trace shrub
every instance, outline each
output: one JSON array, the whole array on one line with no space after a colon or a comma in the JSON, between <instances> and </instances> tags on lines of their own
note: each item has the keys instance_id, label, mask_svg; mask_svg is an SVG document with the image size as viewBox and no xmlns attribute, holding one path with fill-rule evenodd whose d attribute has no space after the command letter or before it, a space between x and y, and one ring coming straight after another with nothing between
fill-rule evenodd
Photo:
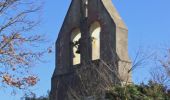
<instances>
[{"instance_id":1,"label":"shrub","mask_svg":"<svg viewBox=\"0 0 170 100\"><path fill-rule=\"evenodd\" d=\"M169 91L167 88L160 84L155 83L154 84L151 80L148 85L140 84L142 85L136 85L132 84L127 86L116 86L112 88L106 92L106 98L110 100L170 100L170 92L168 92Z\"/></svg>"}]
</instances>

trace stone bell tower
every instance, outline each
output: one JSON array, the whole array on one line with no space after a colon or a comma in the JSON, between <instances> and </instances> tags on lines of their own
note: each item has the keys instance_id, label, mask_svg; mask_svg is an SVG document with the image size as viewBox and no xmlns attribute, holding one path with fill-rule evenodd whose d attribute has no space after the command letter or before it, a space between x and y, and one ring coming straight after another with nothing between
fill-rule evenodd
<instances>
[{"instance_id":1,"label":"stone bell tower","mask_svg":"<svg viewBox=\"0 0 170 100\"><path fill-rule=\"evenodd\" d=\"M121 84L125 82L131 82L131 73L128 72L131 67L131 62L128 55L128 30L117 11L112 3L112 0L72 0L72 1L66 16L62 27L59 33L58 38L56 42L56 67L52 79L51 91L50 96L50 100L83 100L87 97L91 96L102 95L106 89L113 85L117 84Z\"/></svg>"}]
</instances>

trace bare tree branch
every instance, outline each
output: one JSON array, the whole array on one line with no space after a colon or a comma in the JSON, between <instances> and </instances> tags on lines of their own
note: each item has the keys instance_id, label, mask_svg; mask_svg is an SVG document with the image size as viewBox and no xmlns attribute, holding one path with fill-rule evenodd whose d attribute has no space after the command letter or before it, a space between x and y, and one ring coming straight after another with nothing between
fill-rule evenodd
<instances>
[{"instance_id":1,"label":"bare tree branch","mask_svg":"<svg viewBox=\"0 0 170 100\"><path fill-rule=\"evenodd\" d=\"M29 33L39 24L40 20L38 19L39 13L41 9L41 5L39 1L29 0L0 0L0 66L1 64L0 71L0 81L6 85L6 86L20 89L25 91L26 90L30 87L31 87L37 84L38 78L36 75L32 74L30 68L33 67L36 61L41 61L42 56L46 53L47 53L47 48L42 48L45 50L37 50L41 48L38 47L39 43L43 43L45 39L44 39L42 35L33 33ZM36 46L33 45L38 45Z\"/></svg>"}]
</instances>

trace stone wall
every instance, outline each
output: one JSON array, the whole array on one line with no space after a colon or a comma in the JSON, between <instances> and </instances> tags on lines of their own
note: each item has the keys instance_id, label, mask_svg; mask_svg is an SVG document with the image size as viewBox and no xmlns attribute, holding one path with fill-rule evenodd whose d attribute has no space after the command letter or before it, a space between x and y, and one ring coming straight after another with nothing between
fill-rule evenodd
<instances>
[{"instance_id":1,"label":"stone wall","mask_svg":"<svg viewBox=\"0 0 170 100\"><path fill-rule=\"evenodd\" d=\"M83 98L91 96L96 96L99 98L103 97L104 94L106 90L115 85L116 84L120 84L120 81L118 77L119 77L117 72L115 66L106 65L106 63L100 60L97 60L90 62L87 64L74 66L74 71L70 73L54 77L53 82L52 87L53 87L51 91L51 100L83 100L79 98ZM102 93L103 95L101 95Z\"/></svg>"}]
</instances>

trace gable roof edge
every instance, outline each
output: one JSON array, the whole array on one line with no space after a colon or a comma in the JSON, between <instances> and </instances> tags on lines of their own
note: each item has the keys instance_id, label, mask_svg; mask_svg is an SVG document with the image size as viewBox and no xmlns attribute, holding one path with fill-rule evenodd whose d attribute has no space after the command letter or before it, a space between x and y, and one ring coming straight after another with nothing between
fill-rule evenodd
<instances>
[{"instance_id":1,"label":"gable roof edge","mask_svg":"<svg viewBox=\"0 0 170 100\"><path fill-rule=\"evenodd\" d=\"M117 27L127 30L128 30L127 26L125 24L117 11L113 4L111 0L101 0L104 6L108 12L112 19L115 23Z\"/></svg>"}]
</instances>

